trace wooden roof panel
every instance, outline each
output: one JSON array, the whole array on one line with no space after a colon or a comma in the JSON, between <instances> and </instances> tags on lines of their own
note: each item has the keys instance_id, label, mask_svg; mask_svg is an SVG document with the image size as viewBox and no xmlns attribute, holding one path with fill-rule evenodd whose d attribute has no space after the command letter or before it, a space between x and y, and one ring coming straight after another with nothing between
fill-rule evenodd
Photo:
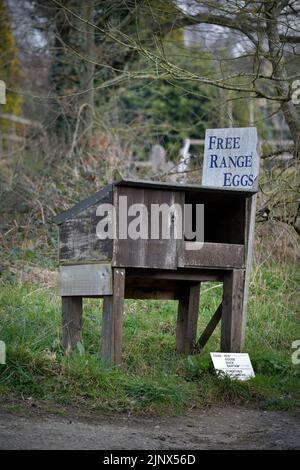
<instances>
[{"instance_id":1,"label":"wooden roof panel","mask_svg":"<svg viewBox=\"0 0 300 470\"><path fill-rule=\"evenodd\" d=\"M184 184L167 182L163 182L147 180L142 180L120 179L120 180L106 186L102 190L95 193L80 202L69 209L57 215L53 220L58 226L65 221L77 215L92 205L95 204L104 198L109 192L114 190L114 187L123 186L139 188L143 188L174 191L189 191L195 193L200 193L208 195L217 195L223 199L222 195L232 198L240 197L245 198L253 195L258 191L249 190L231 189L227 189L191 184Z\"/></svg>"}]
</instances>

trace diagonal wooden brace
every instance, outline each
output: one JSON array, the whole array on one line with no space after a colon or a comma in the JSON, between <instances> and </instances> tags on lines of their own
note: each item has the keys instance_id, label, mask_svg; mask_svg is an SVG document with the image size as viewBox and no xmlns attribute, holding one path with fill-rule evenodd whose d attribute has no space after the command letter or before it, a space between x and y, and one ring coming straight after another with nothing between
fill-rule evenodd
<instances>
[{"instance_id":1,"label":"diagonal wooden brace","mask_svg":"<svg viewBox=\"0 0 300 470\"><path fill-rule=\"evenodd\" d=\"M222 302L221 302L218 308L209 322L207 326L199 339L195 345L194 349L195 353L200 352L204 347L213 333L218 324L221 319L222 315Z\"/></svg>"}]
</instances>

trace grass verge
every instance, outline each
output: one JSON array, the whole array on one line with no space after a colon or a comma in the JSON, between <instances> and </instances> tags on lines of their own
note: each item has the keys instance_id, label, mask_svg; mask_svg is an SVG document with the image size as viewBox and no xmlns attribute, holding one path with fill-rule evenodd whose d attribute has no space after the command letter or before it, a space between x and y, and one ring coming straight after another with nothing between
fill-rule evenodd
<instances>
[{"instance_id":1,"label":"grass verge","mask_svg":"<svg viewBox=\"0 0 300 470\"><path fill-rule=\"evenodd\" d=\"M44 400L58 404L81 405L103 411L128 411L133 413L176 414L192 409L215 405L258 403L268 409L300 409L300 376L299 365L292 365L292 342L300 338L300 323L297 291L299 284L299 270L291 265L284 268L273 264L267 267L255 269L250 298L249 317L245 350L250 354L256 374L255 378L245 383L218 377L214 373L208 351L218 351L220 332L219 326L200 356L178 357L175 353L175 327L177 306L175 302L143 301L126 301L124 325L125 342L123 367L108 370L101 363L99 355L101 323L101 300L84 299L84 352L79 351L67 358L60 347L60 300L52 289L39 289L35 286L17 284L7 280L0 285L0 339L7 344L7 365L0 365L0 396L5 397L21 397L25 399ZM221 286L203 284L200 309L199 334L206 325L221 300Z\"/></svg>"}]
</instances>

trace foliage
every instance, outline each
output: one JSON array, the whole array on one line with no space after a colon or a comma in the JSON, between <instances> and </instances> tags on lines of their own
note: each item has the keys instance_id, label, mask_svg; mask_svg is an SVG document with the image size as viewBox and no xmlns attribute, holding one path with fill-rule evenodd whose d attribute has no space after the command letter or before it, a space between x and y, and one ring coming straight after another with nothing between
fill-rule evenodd
<instances>
[{"instance_id":1,"label":"foliage","mask_svg":"<svg viewBox=\"0 0 300 470\"><path fill-rule=\"evenodd\" d=\"M23 400L48 400L53 403L72 404L104 410L176 414L195 407L200 408L217 404L221 405L253 403L268 409L294 409L300 407L300 378L299 367L291 363L291 343L300 333L300 326L296 303L297 279L299 272L295 266L279 267L271 263L260 271L251 288L249 320L246 349L250 354L256 374L255 379L241 383L215 375L208 352L219 348L219 327L201 355L178 358L175 352L176 303L171 301L127 301L124 320L125 336L124 364L120 368L107 369L101 363L99 356L99 333L101 329L100 300L87 299L85 303L84 334L85 352L76 352L71 356L64 356L60 346L60 301L51 288L38 289L34 286L5 282L1 286L0 303L0 338L7 343L7 366L0 366L0 394L16 398L23 396ZM199 332L203 329L217 305L221 294L220 288L207 290L204 284L202 293Z\"/></svg>"},{"instance_id":2,"label":"foliage","mask_svg":"<svg viewBox=\"0 0 300 470\"><path fill-rule=\"evenodd\" d=\"M84 122L85 115L79 116L81 108L85 103L88 94L89 68L90 63L94 63L93 82L93 87L100 87L106 82L114 79L118 73L130 64L134 62L137 56L130 48L122 47L117 43L109 39L103 32L106 23L115 24L123 24L124 32L130 33L135 23L134 10L134 4L128 3L106 1L90 3L94 5L93 18L94 30L86 32L85 6L78 0L65 0L64 5L65 9L59 6L51 9L42 7L41 13L54 22L54 47L51 53L53 57L50 73L50 84L57 98L55 108L57 116L55 120L55 129L58 134L67 141L71 140L76 126L77 120L81 117ZM97 109L104 105L109 98L111 93L108 89L99 93L95 93L94 104ZM87 43L87 35L93 34L93 46L89 49ZM84 124L80 132L84 131ZM69 12L75 12L74 16Z\"/></svg>"},{"instance_id":3,"label":"foliage","mask_svg":"<svg viewBox=\"0 0 300 470\"><path fill-rule=\"evenodd\" d=\"M22 115L22 98L18 91L21 77L21 71L16 42L11 29L10 21L4 0L0 0L0 29L1 33L0 48L0 79L6 83L7 92L6 97L6 104L1 106L1 112L14 114L18 116ZM1 127L5 126L4 122L1 121Z\"/></svg>"},{"instance_id":4,"label":"foliage","mask_svg":"<svg viewBox=\"0 0 300 470\"><path fill-rule=\"evenodd\" d=\"M132 154L132 147L139 148L137 155L143 158L152 143L160 142L167 147L169 157L176 159L183 137L202 138L206 127L249 124L248 100L252 85L263 86L245 58L231 56L236 51L236 34L227 39L223 29L220 54L210 34L209 52L205 52L204 42L198 42L196 47L185 46L182 28L168 33L163 28L165 23L193 22L190 16L179 12L175 2L122 2L118 0L95 2L95 110L99 133L94 154L80 146L81 131L75 135L78 112L85 99L88 64L85 40L85 25L63 9L53 7L53 1L31 2L34 20L39 15L50 37L44 49L44 68L50 72L46 90L56 94L57 100L51 100L55 116L43 114L45 123L53 120L57 126L54 134L43 128L43 146L36 140L34 151L28 138L25 148L13 155L7 166L1 162L1 247L0 338L8 344L7 366L0 365L0 394L18 398L77 404L109 410L158 413L177 413L196 407L233 403L252 403L275 409L299 408L299 368L291 364L291 344L300 334L297 300L299 270L284 258L291 245L287 237L279 247L280 257L272 259L273 249L281 238L272 239L267 246L260 240L263 252L254 269L246 350L250 353L257 376L248 383L239 383L215 375L207 351L219 349L219 327L202 354L185 358L176 356L174 336L177 306L171 302L150 302L131 301L126 303L124 365L108 371L99 360L99 333L101 329L100 301L88 299L85 306L84 342L85 352L79 351L67 358L60 347L60 303L53 289L20 280L19 272L29 267L49 273L56 268L57 232L51 221L52 217L102 187L109 178L107 169L120 166L122 146L115 152L122 131L126 136L128 153L124 152L123 159ZM294 205L296 177L294 167L285 172L273 170L271 180L263 181L262 217L266 209L282 221L289 201ZM21 76L18 52L3 0L0 4L0 78L5 80L9 88L16 89ZM221 299L221 287L208 290L203 286L199 332L204 328ZM9 93L7 106L0 109L19 115L21 111L21 95ZM275 83L281 83L282 79L263 79L269 85L261 90L277 98ZM82 1L64 0L63 5L82 15ZM240 53L249 52L265 62L253 47ZM206 84L220 79L221 89ZM254 120L264 118L256 108ZM60 135L68 142L68 147L61 146ZM78 152L65 152L74 144ZM297 74L296 58L291 73ZM115 120L119 124L118 133L113 127ZM229 19L229 14L221 16L223 21ZM236 90L247 88L247 94ZM106 158L111 152L115 159Z\"/></svg>"}]
</instances>

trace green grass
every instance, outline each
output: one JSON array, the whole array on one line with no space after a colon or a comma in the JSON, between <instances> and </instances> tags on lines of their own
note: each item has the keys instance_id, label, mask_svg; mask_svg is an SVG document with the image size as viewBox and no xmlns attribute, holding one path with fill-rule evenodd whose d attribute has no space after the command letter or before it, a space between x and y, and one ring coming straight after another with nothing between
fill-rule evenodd
<instances>
[{"instance_id":1,"label":"green grass","mask_svg":"<svg viewBox=\"0 0 300 470\"><path fill-rule=\"evenodd\" d=\"M84 353L78 351L69 357L65 356L60 346L61 325L60 300L52 289L39 289L35 286L18 285L8 279L0 285L0 339L7 343L7 365L0 365L0 396L30 398L56 403L85 406L93 409L139 413L163 413L174 414L197 408L214 405L255 403L268 409L295 409L300 407L300 367L292 364L292 342L300 338L300 323L297 291L299 284L299 271L293 266L282 267L272 265L254 270L254 278L251 288L247 334L245 349L250 354L256 374L254 379L243 383L215 376L208 351L219 351L220 326L218 327L204 350L200 355L179 358L175 352L176 303L169 301L126 301L124 324L124 362L122 367L109 370L100 362L101 300L84 299ZM219 304L222 292L220 287L207 283L202 286L199 332L203 329Z\"/></svg>"}]
</instances>

